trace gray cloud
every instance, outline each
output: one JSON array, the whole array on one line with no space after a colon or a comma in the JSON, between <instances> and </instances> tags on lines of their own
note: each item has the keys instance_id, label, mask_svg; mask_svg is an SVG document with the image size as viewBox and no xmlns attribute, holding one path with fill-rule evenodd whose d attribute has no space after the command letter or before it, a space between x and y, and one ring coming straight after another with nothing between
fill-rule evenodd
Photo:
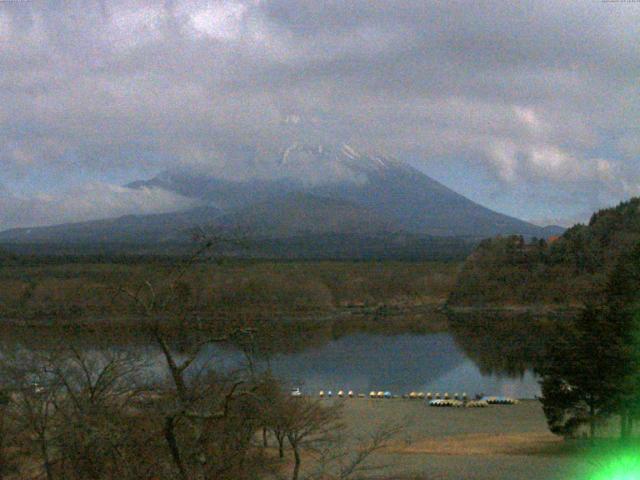
<instances>
[{"instance_id":1,"label":"gray cloud","mask_svg":"<svg viewBox=\"0 0 640 480\"><path fill-rule=\"evenodd\" d=\"M75 189L67 191L62 194L51 195L43 194L27 196L20 196L0 191L0 230L21 226L24 227L55 224L63 222L70 222L125 215L133 212L142 214L174 211L195 206L194 201L160 189L143 188L133 189L102 183L92 182Z\"/></svg>"},{"instance_id":2,"label":"gray cloud","mask_svg":"<svg viewBox=\"0 0 640 480\"><path fill-rule=\"evenodd\" d=\"M640 5L620 3L536 1L434 2L399 0L394 2L285 0L174 1L170 2L0 2L0 181L26 178L33 169L71 170L79 166L98 180L111 169L143 168L159 170L179 166L239 177L261 169L241 159L272 155L294 140L350 143L403 157L409 151L428 170L431 162L449 157L474 159L472 164L491 173L497 184L515 194L541 184L562 193L565 201L577 202L576 211L639 192L640 174L637 167L640 109L637 80L640 76Z\"/></svg>"}]
</instances>

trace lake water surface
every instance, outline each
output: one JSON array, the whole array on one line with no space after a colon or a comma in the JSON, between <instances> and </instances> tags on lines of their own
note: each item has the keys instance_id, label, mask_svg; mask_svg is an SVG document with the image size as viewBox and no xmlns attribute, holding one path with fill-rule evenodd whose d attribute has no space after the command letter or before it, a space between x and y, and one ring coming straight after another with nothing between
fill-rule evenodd
<instances>
[{"instance_id":1,"label":"lake water surface","mask_svg":"<svg viewBox=\"0 0 640 480\"><path fill-rule=\"evenodd\" d=\"M477 394L504 395L519 398L535 398L541 391L531 368L540 352L547 334L541 325L530 319L507 320L481 316L451 322L449 331L441 333L390 331L388 322L366 324L350 331L339 328L302 329L281 324L279 330L264 328L250 342L254 364L258 370L270 369L277 377L306 394L315 395L321 390L328 391L350 390L367 394L371 391L389 391L395 395L402 395L412 391L467 394L471 397ZM124 349L142 356L151 379L167 378L168 373L164 357L152 337L145 334L135 338L114 337L110 340L94 333L60 336L52 332L45 337L30 331L21 336L2 338L0 352L18 347L28 350L44 350L61 347L63 343L87 351ZM230 371L248 366L248 356L232 345L211 344L202 350L189 371L196 372L211 369ZM184 338L178 336L167 337L176 352L187 351L204 338ZM381 325L385 326L385 332L373 331Z\"/></svg>"},{"instance_id":2,"label":"lake water surface","mask_svg":"<svg viewBox=\"0 0 640 480\"><path fill-rule=\"evenodd\" d=\"M260 368L270 368L276 376L299 388L306 394L316 394L321 390L352 390L357 393L382 390L401 395L411 391L460 393L465 392L469 394L506 395L518 398L533 398L539 394L539 385L530 370L516 376L498 373L482 373L480 368L461 349L456 342L453 335L448 333L381 335L365 333L356 333L332 340L320 346L310 347L298 353L276 354L258 362ZM227 369L239 368L246 362L242 352L211 346L200 361L216 356L216 363Z\"/></svg>"}]
</instances>

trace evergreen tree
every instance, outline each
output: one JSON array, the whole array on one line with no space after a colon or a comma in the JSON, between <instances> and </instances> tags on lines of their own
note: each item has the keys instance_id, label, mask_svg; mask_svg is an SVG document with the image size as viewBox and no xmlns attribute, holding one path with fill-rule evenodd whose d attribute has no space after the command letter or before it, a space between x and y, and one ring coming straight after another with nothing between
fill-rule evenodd
<instances>
[{"instance_id":1,"label":"evergreen tree","mask_svg":"<svg viewBox=\"0 0 640 480\"><path fill-rule=\"evenodd\" d=\"M621 437L628 437L632 432L634 416L636 419L640 413L640 244L631 253L621 258L611 275L608 285L606 299L606 310L609 326L613 334L618 340L618 347L622 358L619 366L618 379L618 388L616 402L613 408L621 417Z\"/></svg>"},{"instance_id":2,"label":"evergreen tree","mask_svg":"<svg viewBox=\"0 0 640 480\"><path fill-rule=\"evenodd\" d=\"M588 307L573 325L565 328L548 343L544 360L538 369L541 379L543 408L551 431L564 436L574 436L581 424L588 424L591 437L595 435L597 420L616 414L621 417L621 437L627 437L632 433L633 421L640 413L640 244L631 253L621 258L611 275L607 286L604 305Z\"/></svg>"},{"instance_id":3,"label":"evergreen tree","mask_svg":"<svg viewBox=\"0 0 640 480\"><path fill-rule=\"evenodd\" d=\"M620 348L616 347L617 339L610 332L607 318L601 309L590 306L573 325L562 328L547 345L546 354L537 372L541 377L542 403L549 427L553 433L567 437L575 436L580 426L587 423L590 437L595 437L597 422L613 411L612 402L618 397L617 392L621 358Z\"/></svg>"}]
</instances>

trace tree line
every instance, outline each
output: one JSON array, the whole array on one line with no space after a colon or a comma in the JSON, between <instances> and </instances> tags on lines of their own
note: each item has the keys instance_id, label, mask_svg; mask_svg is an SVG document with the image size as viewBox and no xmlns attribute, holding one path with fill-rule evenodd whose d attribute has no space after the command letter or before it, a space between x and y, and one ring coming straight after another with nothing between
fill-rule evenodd
<instances>
[{"instance_id":1,"label":"tree line","mask_svg":"<svg viewBox=\"0 0 640 480\"><path fill-rule=\"evenodd\" d=\"M521 236L510 236L484 240L467 259L449 299L449 306L553 305L580 306L593 301L594 297L604 291L610 274L621 256L628 254L640 240L640 198L634 198L615 207L594 213L587 225L579 224L569 228L560 238L542 239L525 239Z\"/></svg>"}]
</instances>

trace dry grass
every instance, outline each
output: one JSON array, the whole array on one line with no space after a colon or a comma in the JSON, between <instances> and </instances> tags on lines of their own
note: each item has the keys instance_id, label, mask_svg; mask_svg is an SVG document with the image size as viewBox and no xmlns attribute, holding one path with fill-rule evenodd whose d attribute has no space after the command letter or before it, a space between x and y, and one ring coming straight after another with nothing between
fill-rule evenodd
<instances>
[{"instance_id":1,"label":"dry grass","mask_svg":"<svg viewBox=\"0 0 640 480\"><path fill-rule=\"evenodd\" d=\"M466 434L444 437L423 439L405 446L397 445L389 447L390 453L418 454L449 455L479 455L483 456L496 455L528 455L547 454L556 452L564 446L562 439L549 433L528 432L510 433L494 434L482 433Z\"/></svg>"}]
</instances>

